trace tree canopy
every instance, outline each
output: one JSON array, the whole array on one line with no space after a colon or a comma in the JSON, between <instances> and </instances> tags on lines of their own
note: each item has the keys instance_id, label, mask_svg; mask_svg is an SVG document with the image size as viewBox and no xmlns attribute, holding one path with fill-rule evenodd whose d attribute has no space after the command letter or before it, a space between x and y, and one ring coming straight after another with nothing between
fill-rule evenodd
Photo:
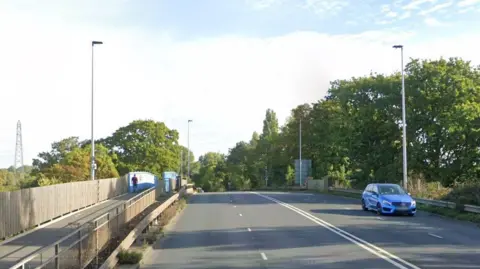
<instances>
[{"instance_id":1,"label":"tree canopy","mask_svg":"<svg viewBox=\"0 0 480 269\"><path fill-rule=\"evenodd\" d=\"M179 134L176 130L170 129L163 123L151 120L136 120L127 125L116 130L111 136L95 141L96 178L110 178L125 174L132 171L146 171L160 176L163 171L180 171L181 159L181 154L183 150L183 170L185 175L187 170L187 163L188 149L178 143ZM78 137L69 137L53 143L50 151L38 153L38 158L33 159L33 167L26 167L24 174L15 173L12 168L8 170L0 170L0 191L5 191L22 188L86 180L90 179L90 164L91 144L89 140L80 141ZM197 174L199 168L191 151L190 150L191 171Z\"/></svg>"},{"instance_id":2,"label":"tree canopy","mask_svg":"<svg viewBox=\"0 0 480 269\"><path fill-rule=\"evenodd\" d=\"M219 175L216 182L231 182L237 188L254 188L264 186L266 177L270 186L281 185L292 185L294 160L298 159L299 145L299 122L302 121L302 158L312 160L312 178L327 177L360 188L373 181L398 183L402 180L401 73L388 75L372 73L368 76L332 81L326 97L312 104L302 104L292 109L291 114L284 125L280 127L274 111L269 108L266 112L262 134L253 133L250 142L238 142L230 151L224 162L218 163L227 173ZM456 58L429 60L412 59L407 65L405 71L408 154L408 174L411 182L438 182L447 187L454 187L460 184L478 184L480 173L480 71L469 62ZM196 179L202 179L203 173L216 170L210 165L205 165L201 162L200 175Z\"/></svg>"}]
</instances>

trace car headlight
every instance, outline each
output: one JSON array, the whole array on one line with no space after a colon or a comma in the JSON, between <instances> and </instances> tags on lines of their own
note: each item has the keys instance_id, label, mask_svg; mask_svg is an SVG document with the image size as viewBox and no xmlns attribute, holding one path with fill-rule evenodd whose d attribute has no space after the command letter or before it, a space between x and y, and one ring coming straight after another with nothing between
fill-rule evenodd
<instances>
[{"instance_id":1,"label":"car headlight","mask_svg":"<svg viewBox=\"0 0 480 269\"><path fill-rule=\"evenodd\" d=\"M414 200L412 200L411 204L412 206L416 206L416 201Z\"/></svg>"},{"instance_id":2,"label":"car headlight","mask_svg":"<svg viewBox=\"0 0 480 269\"><path fill-rule=\"evenodd\" d=\"M389 206L393 205L390 203L392 202L386 201L388 200L384 200L383 199L382 204Z\"/></svg>"}]
</instances>

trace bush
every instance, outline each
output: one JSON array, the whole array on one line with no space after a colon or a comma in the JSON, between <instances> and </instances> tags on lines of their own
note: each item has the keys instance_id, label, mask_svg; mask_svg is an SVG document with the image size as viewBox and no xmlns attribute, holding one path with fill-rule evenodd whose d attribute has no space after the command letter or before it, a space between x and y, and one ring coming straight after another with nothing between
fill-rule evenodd
<instances>
[{"instance_id":1,"label":"bush","mask_svg":"<svg viewBox=\"0 0 480 269\"><path fill-rule=\"evenodd\" d=\"M445 195L444 199L447 200L458 203L463 204L480 205L480 183L476 182L478 183L472 183L460 184L454 187L451 192L450 192L446 195Z\"/></svg>"},{"instance_id":2,"label":"bush","mask_svg":"<svg viewBox=\"0 0 480 269\"><path fill-rule=\"evenodd\" d=\"M140 262L143 256L144 255L140 252L123 250L122 251L121 250L117 256L117 257L119 260L119 264L136 264Z\"/></svg>"}]
</instances>

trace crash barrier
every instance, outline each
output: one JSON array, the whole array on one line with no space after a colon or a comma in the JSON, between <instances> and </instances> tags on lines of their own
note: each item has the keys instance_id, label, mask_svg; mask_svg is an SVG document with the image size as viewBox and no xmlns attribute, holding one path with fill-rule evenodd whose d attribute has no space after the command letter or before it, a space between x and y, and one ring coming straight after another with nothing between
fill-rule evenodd
<instances>
[{"instance_id":1,"label":"crash barrier","mask_svg":"<svg viewBox=\"0 0 480 269\"><path fill-rule=\"evenodd\" d=\"M156 188L152 187L128 200L121 205L114 208L97 218L82 225L71 233L48 246L43 248L29 256L10 268L11 269L31 269L52 268L56 269L63 268L74 268L83 269L94 260L98 265L98 254L107 247L111 239L121 235L122 231L135 216L142 212L156 201L157 193Z\"/></svg>"},{"instance_id":2,"label":"crash barrier","mask_svg":"<svg viewBox=\"0 0 480 269\"><path fill-rule=\"evenodd\" d=\"M448 201L436 200L413 197L417 203L432 206L446 208L455 209L461 211L473 213L480 214L480 206L471 205L465 204L465 205ZM357 194L361 194L364 192L361 190L338 188L330 187L329 190L331 191L348 193Z\"/></svg>"},{"instance_id":3,"label":"crash barrier","mask_svg":"<svg viewBox=\"0 0 480 269\"><path fill-rule=\"evenodd\" d=\"M114 268L118 261L117 256L122 249L128 249L142 233L142 231L145 231L149 225L159 217L163 211L164 211L177 200L184 196L187 191L188 186L184 186L178 193L173 195L145 217L137 225L126 237L114 251L110 255L107 259L102 265L99 269L105 269Z\"/></svg>"}]
</instances>

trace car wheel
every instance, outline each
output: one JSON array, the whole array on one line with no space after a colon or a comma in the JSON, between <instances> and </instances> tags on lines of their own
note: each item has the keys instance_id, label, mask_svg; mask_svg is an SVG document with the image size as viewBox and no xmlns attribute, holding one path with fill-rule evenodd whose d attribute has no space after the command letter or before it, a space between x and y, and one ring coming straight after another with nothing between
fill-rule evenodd
<instances>
[{"instance_id":1,"label":"car wheel","mask_svg":"<svg viewBox=\"0 0 480 269\"><path fill-rule=\"evenodd\" d=\"M365 202L362 198L362 208L364 211L368 211L368 209L365 205Z\"/></svg>"},{"instance_id":2,"label":"car wheel","mask_svg":"<svg viewBox=\"0 0 480 269\"><path fill-rule=\"evenodd\" d=\"M382 215L381 208L381 204L379 203L377 203L377 213L378 215Z\"/></svg>"}]
</instances>

